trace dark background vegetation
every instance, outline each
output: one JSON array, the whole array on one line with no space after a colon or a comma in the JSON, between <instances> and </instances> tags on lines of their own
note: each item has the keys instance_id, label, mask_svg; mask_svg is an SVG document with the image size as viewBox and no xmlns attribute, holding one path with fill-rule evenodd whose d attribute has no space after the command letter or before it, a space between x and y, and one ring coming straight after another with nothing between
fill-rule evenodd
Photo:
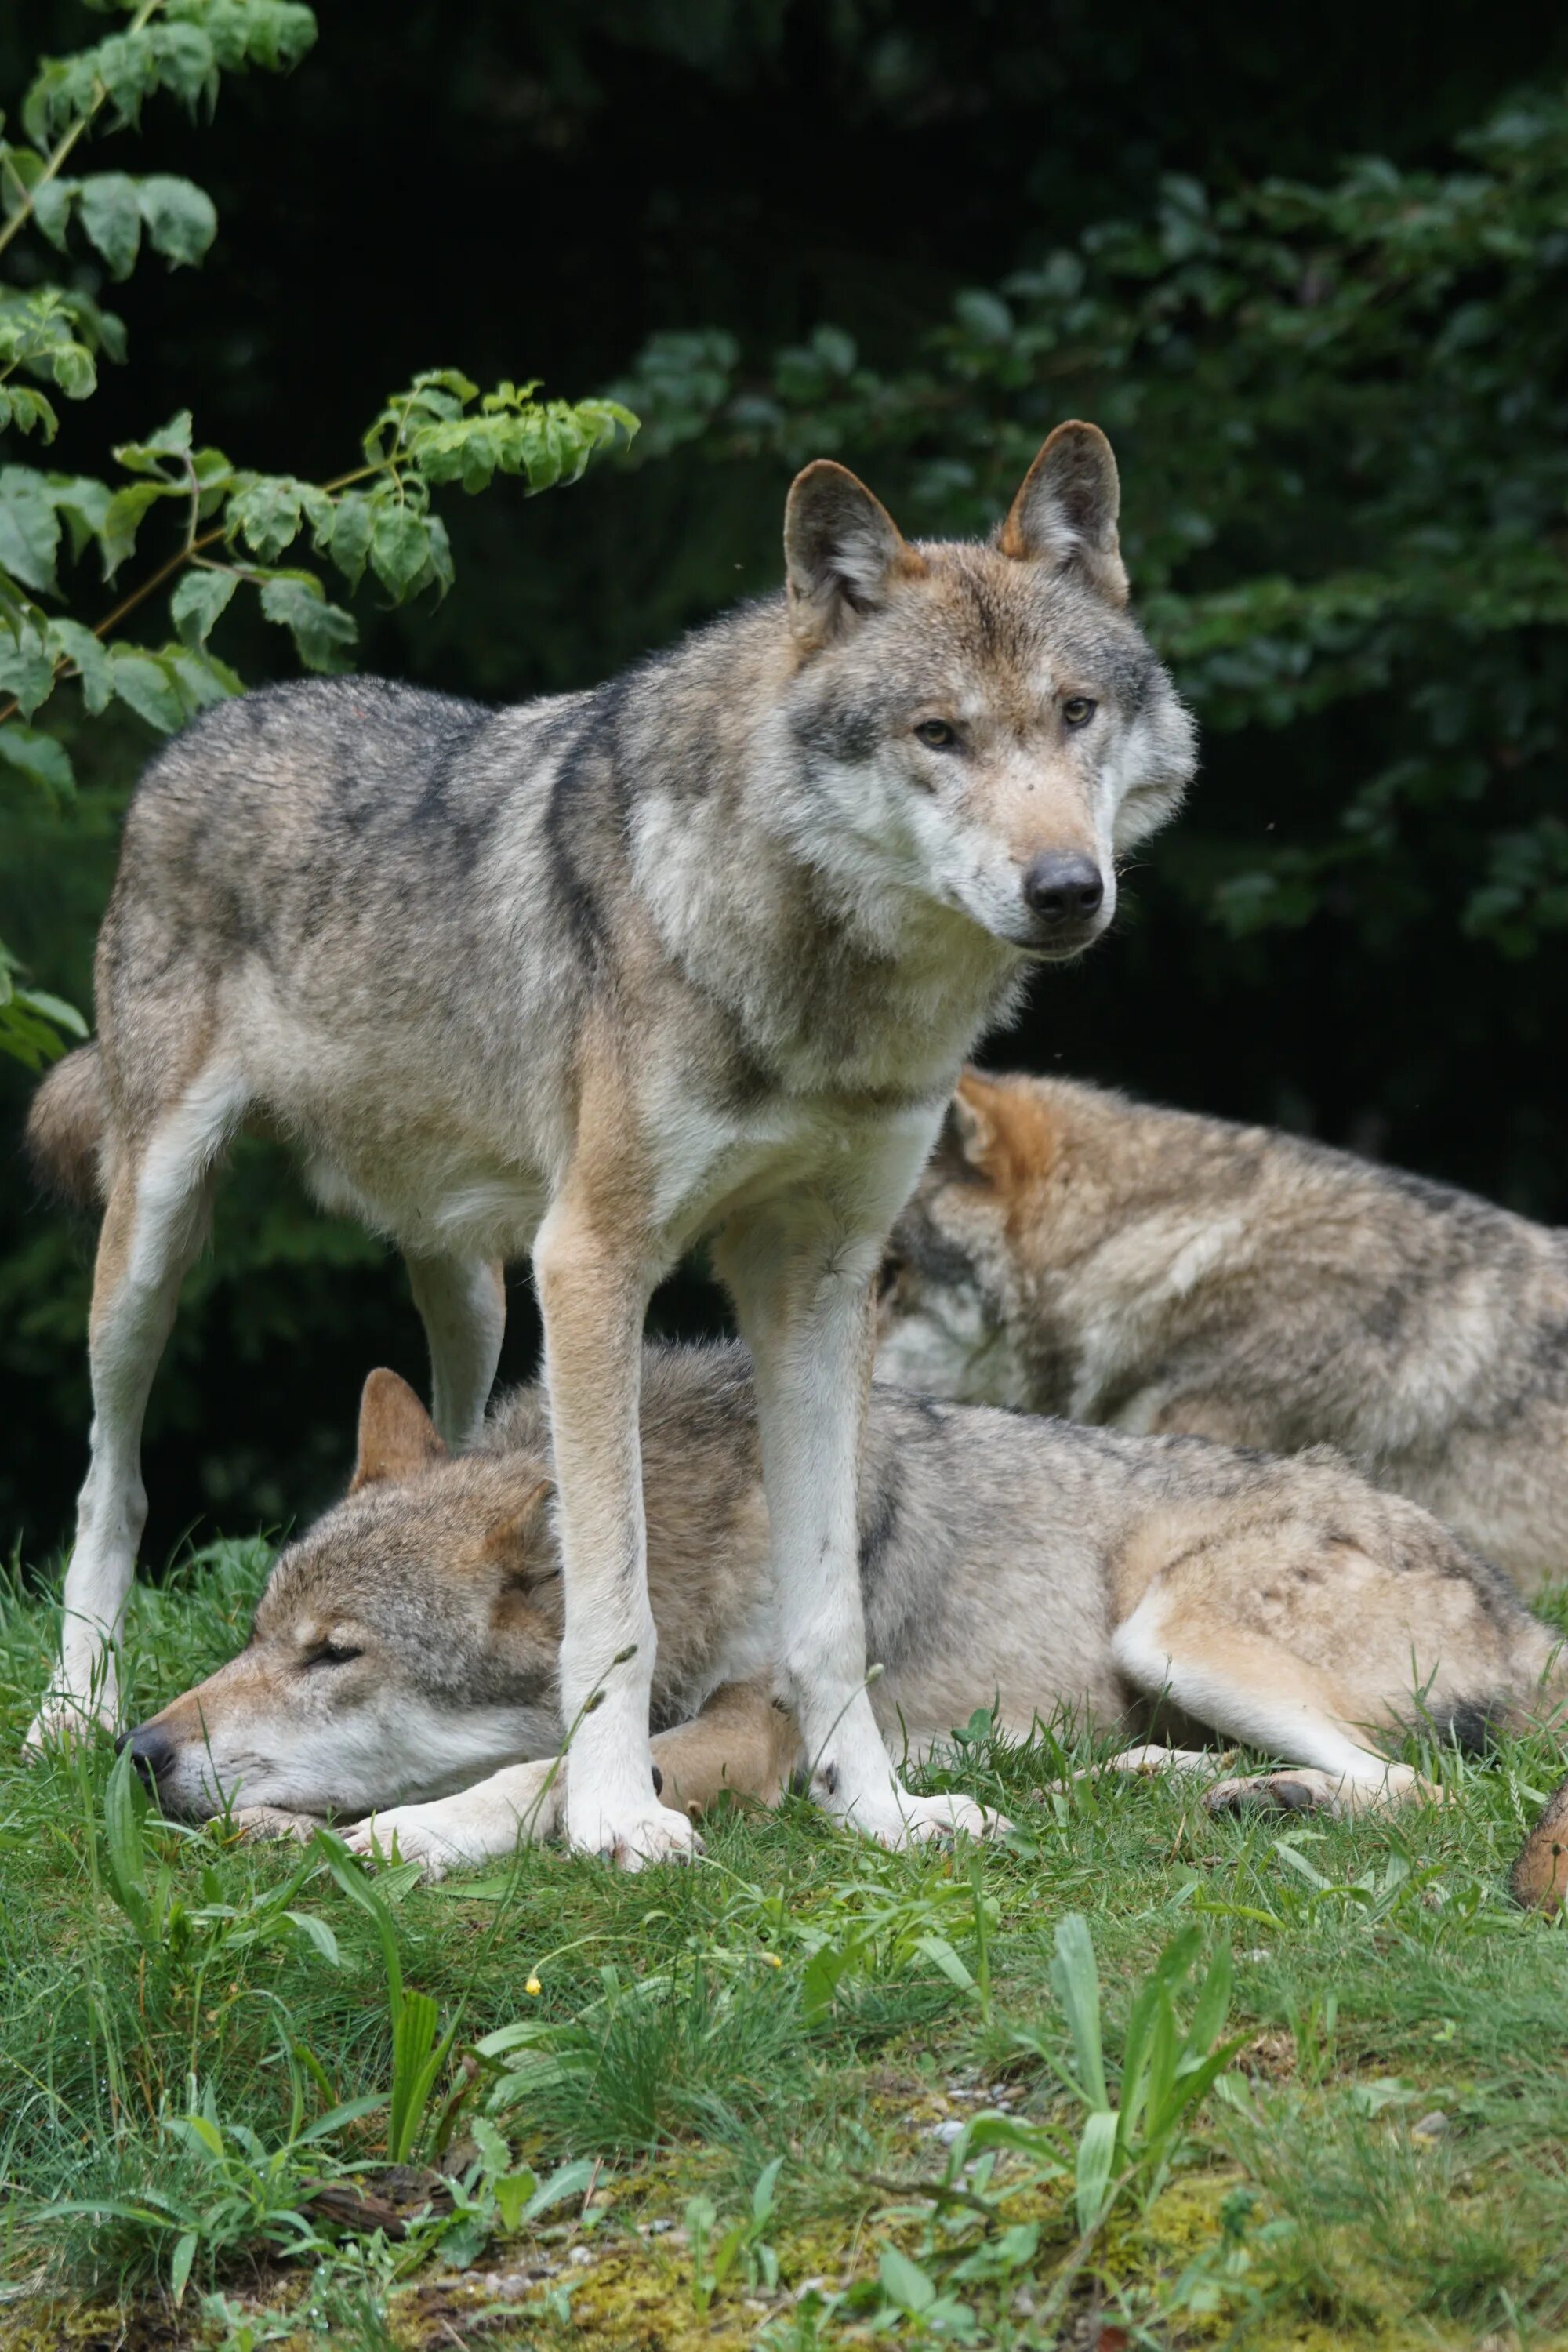
<instances>
[{"instance_id":1,"label":"dark background vegetation","mask_svg":"<svg viewBox=\"0 0 1568 2352\"><path fill-rule=\"evenodd\" d=\"M200 432L246 463L319 478L347 466L381 397L421 366L458 364L481 382L535 374L567 396L627 379L648 337L724 330L729 389L829 320L884 383L908 372L965 289L995 286L1103 220L1150 217L1174 173L1226 195L1279 173L1323 184L1353 154L1451 170L1453 141L1522 85L1552 89L1568 68L1568 23L1464 3L1283 12L1058 1L580 0L573 6L326 0L316 51L292 77L228 85L210 127L155 105L140 138L150 168L189 172L218 202L222 234L202 272L142 272L125 296L132 359L63 430L55 462L100 471L106 446L193 404ZM1280 1122L1488 1191L1547 1219L1568 1213L1561 1053L1568 957L1533 867L1520 888L1535 917L1510 929L1474 907L1524 824L1538 853L1563 805L1562 638L1535 614L1483 644L1451 630L1426 671L1393 640L1353 688L1268 709L1184 667L1178 614L1163 637L1205 723L1205 766L1186 818L1143 858L1116 936L1080 970L1041 981L1023 1024L990 1058L1114 1080L1187 1106ZM480 696L513 698L592 681L741 593L772 585L793 447L776 421L736 433L678 389L643 461L529 504L512 483L448 507L458 584L444 606L381 614L369 592L357 602L365 666ZM155 1391L148 1434L151 1565L190 1527L283 1520L322 1501L344 1462L359 1381L379 1360L420 1375L419 1337L396 1263L363 1236L315 1217L259 1152L245 1152ZM29 1080L0 1068L6 1171L0 1209L0 1538L37 1559L66 1533L88 1425L82 1329L92 1235L37 1202L14 1150ZM74 747L84 791L68 820L12 802L0 815L0 930L49 985L87 1003L91 938L111 876L119 812L153 737L130 717L101 720ZM1265 476L1231 487L1181 562L1159 542L1174 460L1100 368L1122 463L1134 584L1206 593L1303 565L1301 485L1287 528ZM935 392L921 433L879 428L878 394L862 391L822 437L924 529L969 520L992 493L983 467L941 490L948 412ZM1284 846L1331 844L1354 791L1444 737L1468 764L1416 793L1361 867L1279 866ZM94 38L101 18L23 0L0 25L0 94L19 93L37 53ZM1382 458L1364 436L1349 477L1305 502L1327 539L1377 536ZM1496 511L1515 458L1502 408L1490 394L1492 429L1464 430L1467 498ZM1416 323L1361 371L1361 394L1420 404L1429 352ZM994 395L1019 448L1078 404L1028 385ZM1520 367L1552 376L1562 350L1504 308L1496 334L1521 337ZM1486 674L1489 710L1434 717L1436 687ZM530 1369L536 1324L520 1268L506 1370ZM281 655L237 619L226 653L254 677ZM668 1324L700 1327L716 1310L694 1280L660 1303ZM1531 428L1543 450L1563 417L1560 373ZM1248 920L1254 867L1268 876L1273 916ZM1531 301L1564 303L1561 257ZM951 428L971 455L989 428L971 415ZM1322 441L1362 430L1324 404ZM1442 466L1420 493L1443 520ZM1127 368L1165 367L1145 337ZM1310 449L1311 415L1288 427Z\"/></svg>"}]
</instances>

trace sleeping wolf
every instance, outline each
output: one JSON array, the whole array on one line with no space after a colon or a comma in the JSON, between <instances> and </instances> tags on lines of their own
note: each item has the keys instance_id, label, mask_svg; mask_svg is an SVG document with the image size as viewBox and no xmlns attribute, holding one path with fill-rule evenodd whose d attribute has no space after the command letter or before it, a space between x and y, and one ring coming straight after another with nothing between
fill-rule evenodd
<instances>
[{"instance_id":1,"label":"sleeping wolf","mask_svg":"<svg viewBox=\"0 0 1568 2352\"><path fill-rule=\"evenodd\" d=\"M965 1050L1016 1003L1030 966L1082 950L1111 919L1117 856L1169 814L1194 763L1191 722L1125 608L1114 461L1097 429L1070 423L1047 440L993 545L910 544L855 477L822 461L796 478L785 513L786 591L733 614L602 689L499 712L362 678L272 689L214 709L153 760L132 807L98 955L99 1040L44 1083L32 1129L47 1163L80 1171L106 1201L91 1311L92 1451L68 1580L63 1665L38 1729L87 1705L111 1709L110 1663L145 1509L137 1461L144 1402L227 1140L250 1123L294 1140L316 1196L395 1237L406 1256L433 1355L435 1413L449 1440L476 1433L493 1377L504 1310L497 1261L531 1251L553 1403L564 1599L561 1673L567 1712L604 1694L577 1737L566 1810L571 1842L631 1864L691 1850L690 1825L652 1801L647 1744L656 1627L648 1608L637 1438L638 1351L647 1296L686 1249L708 1234L755 1360L779 1599L779 1654L825 1804L891 1843L974 1820L964 1801L906 1798L868 1706L854 1549L856 1475L871 1352L869 1291L887 1231L929 1150Z\"/></svg>"},{"instance_id":2,"label":"sleeping wolf","mask_svg":"<svg viewBox=\"0 0 1568 2352\"><path fill-rule=\"evenodd\" d=\"M1301 1768L1220 1785L1210 1803L1361 1806L1430 1791L1411 1768L1377 1753L1372 1740L1415 1716L1467 1737L1495 1717L1555 1709L1568 1694L1551 1633L1521 1607L1506 1582L1415 1505L1376 1491L1327 1454L1276 1462L1194 1440L1135 1438L978 1408L942 1405L879 1385L872 1391L859 1499L858 1556L877 1723L894 1748L924 1749L983 1706L1017 1733L1066 1705L1104 1726L1147 1732L1158 1701ZM498 1405L476 1453L450 1461L416 1397L392 1373L367 1381L352 1493L277 1562L244 1654L130 1735L166 1811L200 1816L226 1797L247 1808L380 1816L355 1834L438 1869L501 1851L553 1822L562 1778L551 1759L573 1709L556 1671L563 1622L548 1406L537 1386ZM658 1745L668 1795L697 1802L721 1784L769 1798L810 1745L769 1702L773 1607L758 1420L744 1352L731 1348L649 1350L643 1373L641 1430L651 1596L658 1626L655 1715L673 1730ZM1128 1768L1204 1759L1139 1748Z\"/></svg>"},{"instance_id":3,"label":"sleeping wolf","mask_svg":"<svg viewBox=\"0 0 1568 2352\"><path fill-rule=\"evenodd\" d=\"M1186 1432L1281 1453L1330 1442L1377 1484L1422 1503L1528 1591L1568 1570L1568 1233L1548 1230L1465 1194L1279 1133L1143 1106L1083 1084L966 1072L931 1161L896 1230L882 1283L880 1374L946 1397L999 1402L1135 1432Z\"/></svg>"}]
</instances>

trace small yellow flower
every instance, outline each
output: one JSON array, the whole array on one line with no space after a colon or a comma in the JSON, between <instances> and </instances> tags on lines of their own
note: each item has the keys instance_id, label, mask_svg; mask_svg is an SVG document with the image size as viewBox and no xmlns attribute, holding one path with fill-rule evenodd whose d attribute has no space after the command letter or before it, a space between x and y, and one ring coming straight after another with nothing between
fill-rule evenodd
<instances>
[{"instance_id":1,"label":"small yellow flower","mask_svg":"<svg viewBox=\"0 0 1568 2352\"><path fill-rule=\"evenodd\" d=\"M780 1956L772 1952L764 1952L763 1957L766 1964L775 1969L782 1968L782 1959Z\"/></svg>"},{"instance_id":2,"label":"small yellow flower","mask_svg":"<svg viewBox=\"0 0 1568 2352\"><path fill-rule=\"evenodd\" d=\"M542 1984L537 1975L531 1975L527 1980L524 1989L527 1995L531 1997L538 1997L542 1992Z\"/></svg>"}]
</instances>

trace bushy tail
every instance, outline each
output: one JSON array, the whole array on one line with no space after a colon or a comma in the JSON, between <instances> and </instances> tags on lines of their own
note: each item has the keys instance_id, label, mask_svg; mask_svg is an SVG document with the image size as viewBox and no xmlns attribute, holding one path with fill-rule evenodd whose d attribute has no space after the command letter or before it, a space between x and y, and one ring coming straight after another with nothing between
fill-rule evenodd
<instances>
[{"instance_id":1,"label":"bushy tail","mask_svg":"<svg viewBox=\"0 0 1568 2352\"><path fill-rule=\"evenodd\" d=\"M96 1043L72 1050L50 1069L34 1093L25 1129L26 1148L39 1180L54 1194L78 1207L89 1210L102 1204L101 1149L108 1123L100 1055Z\"/></svg>"}]
</instances>

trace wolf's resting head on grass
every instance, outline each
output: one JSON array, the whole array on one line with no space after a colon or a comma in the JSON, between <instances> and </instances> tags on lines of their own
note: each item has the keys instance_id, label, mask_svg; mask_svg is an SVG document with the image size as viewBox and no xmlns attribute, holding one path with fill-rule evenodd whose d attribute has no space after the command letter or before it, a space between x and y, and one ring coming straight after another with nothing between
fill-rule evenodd
<instances>
[{"instance_id":1,"label":"wolf's resting head on grass","mask_svg":"<svg viewBox=\"0 0 1568 2352\"><path fill-rule=\"evenodd\" d=\"M833 871L849 893L900 886L925 893L1037 959L1072 956L1108 928L1116 908L1116 859L1172 814L1194 764L1194 729L1162 666L1125 609L1129 587L1118 550L1119 481L1110 446L1096 427L1075 422L1058 427L1039 453L993 544L906 543L881 506L851 474L826 460L806 469L793 489L786 521L789 617L803 660L782 711L795 755L805 754L805 782L793 815L802 850Z\"/></svg>"},{"instance_id":2,"label":"wolf's resting head on grass","mask_svg":"<svg viewBox=\"0 0 1568 2352\"><path fill-rule=\"evenodd\" d=\"M257 1609L249 1643L239 1655L131 1736L134 1751L172 1817L203 1817L236 1795L247 1804L356 1815L374 1805L467 1785L507 1755L548 1754L558 1741L557 1658L561 1632L559 1555L548 1527L548 1454L521 1452L449 1459L419 1401L393 1372L372 1373L362 1407L356 1466L348 1496L279 1557Z\"/></svg>"}]
</instances>

